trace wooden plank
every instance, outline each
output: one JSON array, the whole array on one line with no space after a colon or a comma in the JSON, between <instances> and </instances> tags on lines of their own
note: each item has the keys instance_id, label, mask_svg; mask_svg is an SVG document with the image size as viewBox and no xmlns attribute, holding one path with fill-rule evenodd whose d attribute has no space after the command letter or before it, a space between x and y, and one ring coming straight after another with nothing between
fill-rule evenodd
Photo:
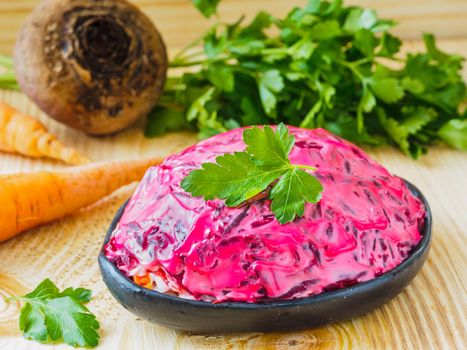
<instances>
[{"instance_id":1,"label":"wooden plank","mask_svg":"<svg viewBox=\"0 0 467 350\"><path fill-rule=\"evenodd\" d=\"M467 2L463 0L433 0L429 1L421 0L347 0L345 4L360 5L376 9L381 16L397 20L401 24L393 31L405 38L419 38L422 32L433 32L442 37L467 37ZM192 41L212 24L214 20L207 21L193 7L190 0L135 0L131 2L139 6L156 24L160 30L167 44L172 47L181 47ZM17 32L24 20L39 0L0 0L0 53L11 54ZM243 14L250 19L258 10L266 10L281 17L294 6L306 4L306 0L273 1L269 0L224 0L221 4L220 11L222 20L233 21Z\"/></svg>"}]
</instances>

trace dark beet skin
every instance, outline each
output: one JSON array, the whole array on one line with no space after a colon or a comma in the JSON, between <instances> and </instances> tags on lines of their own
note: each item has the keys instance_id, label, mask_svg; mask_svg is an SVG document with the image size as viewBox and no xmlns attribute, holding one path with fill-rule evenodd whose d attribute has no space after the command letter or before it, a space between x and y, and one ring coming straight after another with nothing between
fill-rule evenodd
<instances>
[{"instance_id":1,"label":"dark beet skin","mask_svg":"<svg viewBox=\"0 0 467 350\"><path fill-rule=\"evenodd\" d=\"M28 95L47 115L66 125L93 135L105 135L114 133L128 127L145 116L156 104L164 86L167 69L167 59L166 50L162 38L152 22L135 6L125 0L43 0L35 9L25 22L18 36L14 54L16 76L22 91Z\"/></svg>"}]
</instances>

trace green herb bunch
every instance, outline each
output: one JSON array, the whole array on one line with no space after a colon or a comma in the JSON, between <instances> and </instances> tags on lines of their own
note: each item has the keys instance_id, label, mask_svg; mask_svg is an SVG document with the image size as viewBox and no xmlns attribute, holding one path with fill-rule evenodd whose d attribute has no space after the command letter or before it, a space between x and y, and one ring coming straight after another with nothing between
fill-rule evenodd
<instances>
[{"instance_id":1,"label":"green herb bunch","mask_svg":"<svg viewBox=\"0 0 467 350\"><path fill-rule=\"evenodd\" d=\"M467 113L460 113L459 108L466 95L466 86L461 75L463 57L456 55L449 55L438 50L433 35L423 35L427 52L399 55L401 40L388 32L395 25L395 21L379 19L374 10L343 6L341 0L328 1L312 0L304 8L293 8L283 19L261 11L248 25L241 19L231 24L217 23L199 39L180 52L171 62L171 68L190 67L183 74L169 76L161 102L148 119L145 135L153 136L169 130L191 127L198 130L202 138L244 125L273 124L281 122L306 128L323 127L353 142L370 145L395 144L405 153L415 158L426 152L427 146L440 139L453 147L467 150ZM215 13L219 1L195 0L195 5L207 17Z\"/></svg>"}]
</instances>

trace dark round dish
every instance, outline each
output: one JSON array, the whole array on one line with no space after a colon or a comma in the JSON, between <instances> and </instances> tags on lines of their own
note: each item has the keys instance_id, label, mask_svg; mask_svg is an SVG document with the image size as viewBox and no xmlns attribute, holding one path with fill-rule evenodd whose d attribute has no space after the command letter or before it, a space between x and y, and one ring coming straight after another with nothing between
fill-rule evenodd
<instances>
[{"instance_id":1,"label":"dark round dish","mask_svg":"<svg viewBox=\"0 0 467 350\"><path fill-rule=\"evenodd\" d=\"M326 292L305 298L261 303L229 302L214 304L202 301L184 299L176 296L161 293L138 286L129 279L110 261L106 258L102 249L98 258L100 270L104 281L114 297L128 310L143 319L171 328L198 333L251 332L295 330L315 327L328 323L341 321L364 314L386 303L404 289L418 272L427 258L431 243L432 217L427 200L415 186L406 181L408 187L412 193L422 200L427 214L424 226L421 231L422 239L405 261L395 268L374 279L331 292ZM125 208L126 202L118 211L109 228L103 244L107 243Z\"/></svg>"}]
</instances>

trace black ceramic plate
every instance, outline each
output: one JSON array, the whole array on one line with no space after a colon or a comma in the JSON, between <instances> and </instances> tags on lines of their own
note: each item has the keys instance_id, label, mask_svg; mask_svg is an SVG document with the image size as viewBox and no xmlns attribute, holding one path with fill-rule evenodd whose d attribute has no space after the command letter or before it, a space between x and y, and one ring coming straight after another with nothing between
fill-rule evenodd
<instances>
[{"instance_id":1,"label":"black ceramic plate","mask_svg":"<svg viewBox=\"0 0 467 350\"><path fill-rule=\"evenodd\" d=\"M252 332L292 330L316 327L323 324L345 320L366 313L387 302L398 294L412 280L426 260L430 246L432 218L430 209L425 197L416 187L407 182L409 189L422 201L426 208L427 216L421 233L423 237L407 259L402 264L378 277L346 288L309 297L297 299L262 303L228 302L213 304L208 302L189 300L143 288L135 284L118 270L116 266L106 258L102 249L98 259L103 280L113 295L125 308L141 318L167 327L199 333ZM122 214L126 203L119 209L105 237L104 244L108 242L114 229Z\"/></svg>"}]
</instances>

